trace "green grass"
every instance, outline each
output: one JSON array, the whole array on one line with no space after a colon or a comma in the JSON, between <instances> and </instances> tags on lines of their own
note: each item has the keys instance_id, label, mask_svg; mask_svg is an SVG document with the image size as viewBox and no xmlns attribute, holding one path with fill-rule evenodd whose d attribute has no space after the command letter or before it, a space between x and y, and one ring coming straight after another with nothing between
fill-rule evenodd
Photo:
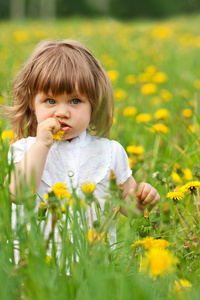
<instances>
[{"instance_id":1,"label":"green grass","mask_svg":"<svg viewBox=\"0 0 200 300\"><path fill-rule=\"evenodd\" d=\"M7 174L15 167L7 163L7 153L10 141L1 138L0 201L0 289L1 299L120 299L167 299L179 297L174 291L174 281L184 279L190 281L192 286L190 289L183 288L182 299L197 299L199 292L200 265L199 260L200 218L198 211L200 198L198 189L196 204L193 196L188 193L176 204L165 195L192 180L199 181L200 118L199 100L200 86L200 58L199 54L200 44L199 25L200 15L190 17L179 17L160 22L146 21L119 22L111 19L99 19L95 20L79 19L58 20L53 23L37 21L13 22L0 22L0 100L3 104L10 103L9 94L11 81L38 42L44 39L62 39L66 38L77 39L88 46L99 59L107 71L116 70L118 75L113 84L115 95L115 122L112 128L111 138L119 141L125 148L132 144L143 147L144 153L140 155L128 155L134 160L133 173L136 181L147 181L157 188L161 196L160 204L150 214L149 222L142 216L134 220L117 215L114 220L117 226L118 243L112 252L107 241L94 243L92 247L87 237L87 222L84 209L80 207L78 197L72 212L65 210L66 221L56 218L62 241L61 248L61 259L56 259L54 248L46 253L47 248L42 232L41 226L45 221L38 221L38 211L34 209L34 194L22 183L24 208L24 217L17 216L18 224L14 230L11 226L11 205L8 187L4 182ZM142 240L145 235L169 241L169 253L178 259L173 271L152 279L147 272L141 272L141 263L148 252L141 247L130 248L134 241ZM121 197L116 187L111 191L112 197L107 213L109 217L107 223L113 212L113 205L118 205ZM141 90L145 83L154 83L157 88L156 93L144 95ZM150 129L157 123L162 123L169 129L168 133L152 133ZM151 120L147 123L137 123L137 116L141 113L151 114ZM21 259L17 264L14 258L14 240L19 242ZM162 108L168 111L168 117L160 120L155 119L155 112ZM126 107L134 107L138 110L135 116L124 116L123 111ZM155 82L155 75L160 72L166 74L167 80L160 83ZM1 117L1 132L11 129L6 119ZM127 84L126 77L131 74L136 77L135 84ZM192 113L190 117L183 116L183 111L187 107ZM164 89L171 96L166 100L162 95ZM117 97L118 88L123 91L124 97ZM148 77L146 82L141 81L141 73ZM81 217L81 228L78 224L77 211ZM67 221L71 223L70 230L67 226ZM179 175L178 180L174 177L174 173ZM106 224L102 229L101 234L106 229ZM55 245L52 237L50 244ZM18 205L17 209L21 209L22 205ZM46 254L52 258L47 260ZM58 209L61 202L57 201ZM73 244L70 240L73 235ZM79 262L74 258L78 256ZM66 271L66 258L68 263ZM101 225L103 220L99 219Z\"/></svg>"}]
</instances>

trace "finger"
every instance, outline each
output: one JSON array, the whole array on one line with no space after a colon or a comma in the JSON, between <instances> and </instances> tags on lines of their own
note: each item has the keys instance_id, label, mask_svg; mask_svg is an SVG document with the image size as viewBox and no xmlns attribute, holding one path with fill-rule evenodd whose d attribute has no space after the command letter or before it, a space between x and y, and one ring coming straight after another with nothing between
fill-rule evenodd
<instances>
[{"instance_id":1,"label":"finger","mask_svg":"<svg viewBox=\"0 0 200 300\"><path fill-rule=\"evenodd\" d=\"M147 207L150 212L154 206L159 202L160 198L160 196L156 190L156 192L155 196L151 199L152 198L148 199L147 198L147 202L143 202L144 205L145 203L145 207Z\"/></svg>"},{"instance_id":2,"label":"finger","mask_svg":"<svg viewBox=\"0 0 200 300\"><path fill-rule=\"evenodd\" d=\"M136 197L137 197L139 201L143 202L144 200L147 196L148 195L151 188L151 186L149 184L141 182L141 183L138 184L136 193Z\"/></svg>"}]
</instances>

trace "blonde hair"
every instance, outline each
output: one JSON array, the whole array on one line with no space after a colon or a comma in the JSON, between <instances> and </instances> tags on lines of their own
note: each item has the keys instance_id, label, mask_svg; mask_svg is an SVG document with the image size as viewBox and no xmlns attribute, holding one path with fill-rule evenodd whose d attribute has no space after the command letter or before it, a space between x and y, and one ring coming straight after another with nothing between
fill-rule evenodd
<instances>
[{"instance_id":1,"label":"blonde hair","mask_svg":"<svg viewBox=\"0 0 200 300\"><path fill-rule=\"evenodd\" d=\"M59 42L53 41L44 41L37 45L30 58L15 78L12 83L11 91L12 95L12 107L5 107L6 115L11 122L13 131L17 134L17 139L24 137L26 132L28 136L36 136L37 121L33 110L34 102L34 98L37 93L42 92L46 94L50 91L54 96L65 93L70 94L79 93L87 97L91 103L92 111L91 118L88 130L94 135L103 136L108 136L112 124L113 116L113 96L112 85L108 76L98 61L93 55L88 48L76 41L72 40L64 40Z\"/></svg>"}]
</instances>

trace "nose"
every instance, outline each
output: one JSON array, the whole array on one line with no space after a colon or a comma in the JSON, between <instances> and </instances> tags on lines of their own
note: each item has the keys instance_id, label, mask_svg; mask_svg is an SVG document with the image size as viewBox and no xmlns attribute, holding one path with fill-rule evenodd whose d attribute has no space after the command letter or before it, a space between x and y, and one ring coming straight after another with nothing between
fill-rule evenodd
<instances>
[{"instance_id":1,"label":"nose","mask_svg":"<svg viewBox=\"0 0 200 300\"><path fill-rule=\"evenodd\" d=\"M59 117L62 118L69 118L70 116L70 110L69 106L65 103L63 103L56 106L55 116L59 118Z\"/></svg>"}]
</instances>

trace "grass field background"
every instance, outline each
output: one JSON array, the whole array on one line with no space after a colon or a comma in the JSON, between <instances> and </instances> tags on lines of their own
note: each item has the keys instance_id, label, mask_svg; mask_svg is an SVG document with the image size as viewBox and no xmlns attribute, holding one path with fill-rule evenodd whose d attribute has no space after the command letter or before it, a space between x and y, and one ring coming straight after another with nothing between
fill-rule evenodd
<instances>
[{"instance_id":1,"label":"grass field background","mask_svg":"<svg viewBox=\"0 0 200 300\"><path fill-rule=\"evenodd\" d=\"M16 229L11 229L11 206L8 187L4 182L6 174L11 172L13 165L7 165L7 151L12 138L12 129L5 118L1 117L1 178L0 201L1 205L0 236L0 285L1 299L68 299L197 299L199 292L200 265L199 261L200 215L199 189L200 185L200 141L199 137L200 127L200 38L199 29L200 16L179 17L161 21L152 21L148 20L121 22L111 19L96 19L92 20L75 18L50 22L44 21L0 22L0 104L10 104L10 83L39 41L46 39L76 39L88 46L101 62L112 82L115 96L115 116L110 138L119 141L127 151L136 181L147 181L157 188L161 196L160 204L147 216L140 216L134 220L117 214L114 219L117 227L118 243L113 251L108 247L107 226L115 208L111 205L108 209L107 224L96 228L98 242L92 242L94 236L88 235L87 223L84 217L84 208L79 205L80 201L76 199L71 217L72 232L61 232L63 258L57 261L54 250L46 258L46 245L42 234L41 223L46 221L38 221L38 215L33 208L34 194L23 183L25 215L22 219L18 214L18 225ZM66 220L62 222L58 217L58 211L49 212L49 206L47 213L56 216L57 226L63 222L64 229L69 217L69 203L64 201ZM110 202L117 206L120 200L120 191L112 182ZM14 240L19 241L21 258L17 265L14 258ZM82 217L82 230L78 225L77 210ZM155 246L155 240L166 241L160 246ZM69 242L71 235L80 242ZM67 272L64 262L67 258L69 268ZM100 237L104 234L103 243Z\"/></svg>"}]
</instances>

